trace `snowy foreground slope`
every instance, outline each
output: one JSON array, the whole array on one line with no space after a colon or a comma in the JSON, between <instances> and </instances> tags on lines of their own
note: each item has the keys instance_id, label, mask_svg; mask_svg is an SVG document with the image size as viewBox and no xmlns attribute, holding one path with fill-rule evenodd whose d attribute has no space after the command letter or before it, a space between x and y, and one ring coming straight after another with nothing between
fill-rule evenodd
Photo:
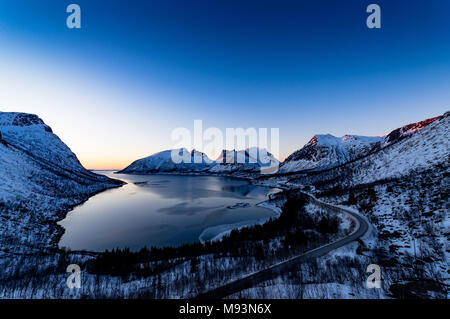
<instances>
[{"instance_id":1,"label":"snowy foreground slope","mask_svg":"<svg viewBox=\"0 0 450 319\"><path fill-rule=\"evenodd\" d=\"M64 217L69 208L86 200L93 194L104 189L117 186L117 182L102 176L90 172L83 168L75 155L52 131L38 116L30 114L0 112L0 221L0 257L9 256L13 253L26 253L37 250L41 251L47 248L55 248L62 231L55 223Z\"/></svg>"},{"instance_id":2,"label":"snowy foreground slope","mask_svg":"<svg viewBox=\"0 0 450 319\"><path fill-rule=\"evenodd\" d=\"M448 195L450 191L449 175L450 171L450 113L446 112L443 116L405 126L390 133L384 140L380 149L361 158L336 167L319 171L311 171L272 179L294 188L298 187L312 193L317 197L327 202L354 208L368 219L374 229L363 240L304 266L302 277L288 278L274 282L264 290L253 289L240 293L239 297L249 297L274 296L273 291L292 297L296 292L292 285L303 290L302 294L308 298L365 298L369 291L361 288L366 277L362 274L369 263L380 265L382 272L382 290L384 295L397 298L448 298L450 251L449 240L450 228ZM299 285L306 276L309 284ZM357 273L348 269L359 269ZM310 283L321 282L320 286ZM313 269L321 269L319 273Z\"/></svg>"},{"instance_id":3,"label":"snowy foreground slope","mask_svg":"<svg viewBox=\"0 0 450 319\"><path fill-rule=\"evenodd\" d=\"M157 153L145 158L137 160L124 169L117 173L136 174L167 173L200 173L213 174L258 173L263 169L269 169L272 167L278 167L278 160L270 153L264 149L252 148L238 151L234 150L223 150L221 154L217 160L213 161L204 153L194 150L190 152L184 148L179 149L168 150ZM175 162L172 157L174 153L181 158L183 158L182 162Z\"/></svg>"},{"instance_id":4,"label":"snowy foreground slope","mask_svg":"<svg viewBox=\"0 0 450 319\"><path fill-rule=\"evenodd\" d=\"M383 137L373 137L350 135L346 135L339 138L329 134L323 135L316 135L302 148L287 157L280 167L280 172L284 173L305 170L320 170L334 167L365 156L371 153L379 151L380 149L398 141L399 140L406 137L415 132L419 131L428 125L441 118L440 116L404 126L395 130Z\"/></svg>"}]
</instances>

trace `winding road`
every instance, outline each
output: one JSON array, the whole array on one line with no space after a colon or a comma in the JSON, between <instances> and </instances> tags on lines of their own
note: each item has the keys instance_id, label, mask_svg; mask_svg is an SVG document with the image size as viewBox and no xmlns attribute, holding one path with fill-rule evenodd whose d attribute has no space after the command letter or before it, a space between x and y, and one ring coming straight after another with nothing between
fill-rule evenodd
<instances>
[{"instance_id":1,"label":"winding road","mask_svg":"<svg viewBox=\"0 0 450 319\"><path fill-rule=\"evenodd\" d=\"M320 201L311 195L304 193L317 205L333 213L340 213L348 216L355 221L355 228L349 235L336 241L314 249L281 262L226 284L206 292L200 294L195 298L202 299L221 299L238 292L253 287L262 282L273 279L284 273L298 269L298 264L302 263L310 259L323 256L334 250L344 246L363 236L367 231L369 226L365 219L360 216L349 209L333 205Z\"/></svg>"}]
</instances>

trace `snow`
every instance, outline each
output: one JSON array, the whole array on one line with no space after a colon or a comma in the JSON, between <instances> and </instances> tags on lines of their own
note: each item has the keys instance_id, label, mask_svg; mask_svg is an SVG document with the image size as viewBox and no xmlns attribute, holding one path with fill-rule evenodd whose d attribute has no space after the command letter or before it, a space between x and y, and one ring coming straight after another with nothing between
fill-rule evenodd
<instances>
[{"instance_id":1,"label":"snow","mask_svg":"<svg viewBox=\"0 0 450 319\"><path fill-rule=\"evenodd\" d=\"M346 144L370 144L382 141L382 137L373 137L353 135L345 135L341 137L336 137L330 134L318 134L309 142L305 145L309 145L318 144L324 146L329 146L327 147L334 146L341 147Z\"/></svg>"},{"instance_id":2,"label":"snow","mask_svg":"<svg viewBox=\"0 0 450 319\"><path fill-rule=\"evenodd\" d=\"M181 172L199 172L207 170L212 164L212 160L208 158L206 154L194 150L191 152L184 148L179 148L181 149L167 150L152 155L145 158L134 161L133 163L118 173L131 174L143 174L159 172L172 172L176 171ZM172 159L172 155L177 153L183 160L183 162L177 163Z\"/></svg>"},{"instance_id":3,"label":"snow","mask_svg":"<svg viewBox=\"0 0 450 319\"><path fill-rule=\"evenodd\" d=\"M402 177L409 174L414 171L418 171L425 170L437 165L448 162L449 156L448 151L450 148L449 142L450 138L449 133L449 116L443 116L436 120L431 122L412 133L405 136L394 141L391 134L390 143L379 148L375 148L372 152L336 167L332 167L320 174L310 175L306 174L306 178L300 178L299 184L312 184L316 181L334 180L339 179L341 187L350 184L355 185L373 182L377 180ZM288 158L281 168L281 171L286 170L296 170L303 164L308 165L312 162L303 160L295 161L288 161ZM312 164L316 165L329 163L331 158L336 158L328 155L330 154L337 154L332 152Z\"/></svg>"},{"instance_id":4,"label":"snow","mask_svg":"<svg viewBox=\"0 0 450 319\"><path fill-rule=\"evenodd\" d=\"M0 242L2 247L11 251L25 251L57 245L57 239L61 232L54 222L61 218L70 207L87 199L90 195L103 189L116 186L121 184L107 178L88 171L82 167L77 158L70 150L51 130L42 120L35 115L20 113L8 113L0 112L0 131L2 138L0 145L0 207L0 217L2 221L0 225Z\"/></svg>"},{"instance_id":5,"label":"snow","mask_svg":"<svg viewBox=\"0 0 450 319\"><path fill-rule=\"evenodd\" d=\"M0 130L4 140L23 151L29 152L34 156L58 166L68 169L84 171L76 157L71 151L57 136L53 134L51 130L41 119L34 115L28 115L28 117L21 113L10 113L0 112Z\"/></svg>"},{"instance_id":6,"label":"snow","mask_svg":"<svg viewBox=\"0 0 450 319\"><path fill-rule=\"evenodd\" d=\"M409 137L392 144L369 156L351 164L352 167L360 166L365 171L353 176L353 183L355 184L371 182L377 180L404 176L414 171L424 170L438 164L448 162L449 157L450 141L449 127L450 117L445 117L430 124L426 127L410 135Z\"/></svg>"},{"instance_id":7,"label":"snow","mask_svg":"<svg viewBox=\"0 0 450 319\"><path fill-rule=\"evenodd\" d=\"M231 233L232 230L239 230L239 229L255 225L260 225L265 223L271 218L277 218L281 213L281 209L276 202L264 202L257 204L257 206L265 208L272 210L274 214L267 218L263 218L255 220L251 220L230 224L224 224L206 228L199 236L199 241L203 243L207 241L212 241L221 240L225 236Z\"/></svg>"},{"instance_id":8,"label":"snow","mask_svg":"<svg viewBox=\"0 0 450 319\"><path fill-rule=\"evenodd\" d=\"M346 135L342 137L336 137L330 134L316 135L301 149L290 155L282 164L280 170L282 172L292 172L309 169L320 169L327 168L341 164L362 156L366 154L382 142L383 137L372 137L352 135Z\"/></svg>"},{"instance_id":9,"label":"snow","mask_svg":"<svg viewBox=\"0 0 450 319\"><path fill-rule=\"evenodd\" d=\"M412 134L420 131L447 115L443 115L425 120L420 122L409 124L392 131L388 134L383 134L373 137L353 135L346 135L342 137L336 137L330 134L320 134L316 135L301 149L290 155L281 166L280 172L295 172L303 170L316 169L314 170L325 169L343 164L356 159L361 158L373 152L386 147Z\"/></svg>"},{"instance_id":10,"label":"snow","mask_svg":"<svg viewBox=\"0 0 450 319\"><path fill-rule=\"evenodd\" d=\"M243 203L239 202L239 203L234 204L226 207L229 209L235 209L242 208L246 208L252 206L248 203Z\"/></svg>"},{"instance_id":11,"label":"snow","mask_svg":"<svg viewBox=\"0 0 450 319\"><path fill-rule=\"evenodd\" d=\"M449 220L445 193L448 189L449 129L449 118L447 114L425 124L405 126L400 135L390 135L389 142L378 145L381 139L349 135L339 138L328 135L318 135L307 145L308 149L300 155L311 156L293 160L292 169L303 167L321 168L351 159L349 163L304 178L278 177L259 182L286 188L299 188L307 184L316 193L337 184L345 188L383 181L373 187L377 195L373 208L365 216L373 226L359 242L354 242L310 263L301 264L296 278L283 276L229 297L267 298L387 298L390 284L412 276L415 257L432 259L421 274L431 279L434 273L448 280L448 244ZM107 178L91 173L83 168L76 157L42 120L31 114L0 112L0 235L0 264L4 280L0 282L0 298L32 297L37 298L79 298L83 296L95 296L96 289L102 292L97 296L130 297L142 288L153 288L157 296L175 298L196 296L191 283L202 281L208 272L221 274L216 281L204 282L205 289L220 285L268 266L262 261L256 261L249 258L215 258L209 255L200 256L199 273L191 274L189 270L189 260L161 273L162 291L156 291L155 276L142 279L124 279L107 276L97 277L84 272L82 293L69 292L63 284L68 276L63 272L57 272L53 266L60 261L56 249L61 230L56 224L72 206L82 203L96 192L120 185ZM398 261L396 265L383 268L383 290L364 288L367 264L394 258ZM169 164L170 149L135 162L135 171L147 172L154 170L174 169L174 173L184 171ZM245 222L240 225L225 225L205 230L200 240L218 240L232 229L247 226ZM212 167L235 174L252 168L246 164L211 164L204 172L213 172ZM70 263L82 263L92 257L70 253ZM348 195L324 197L324 201L339 204L346 200ZM274 214L280 214L279 206L272 201L258 205L274 209ZM29 272L40 273L39 280L29 280L21 275ZM339 232L344 232L351 224L344 219ZM196 151L190 154L196 159L204 159L202 153ZM388 255L381 258L376 254L382 247ZM244 150L235 155L248 159ZM367 188L361 188L358 195L364 194ZM323 213L306 206L313 213ZM366 153L377 145L373 154ZM180 287L181 280L189 284ZM274 239L268 246L278 244ZM388 192L386 184L394 190ZM186 172L193 169L185 166Z\"/></svg>"},{"instance_id":12,"label":"snow","mask_svg":"<svg viewBox=\"0 0 450 319\"><path fill-rule=\"evenodd\" d=\"M264 149L252 148L238 151L234 150L224 150L216 161L211 160L207 155L198 151L194 150L190 152L185 148L170 150L157 153L145 158L137 160L118 173L139 174L148 174L162 172L194 173L199 172L214 174L226 174L243 172L252 173L259 172L260 169L267 169L278 166L278 160L271 154ZM172 158L173 152L178 153L182 156L186 156L186 161L179 163L175 163Z\"/></svg>"}]
</instances>

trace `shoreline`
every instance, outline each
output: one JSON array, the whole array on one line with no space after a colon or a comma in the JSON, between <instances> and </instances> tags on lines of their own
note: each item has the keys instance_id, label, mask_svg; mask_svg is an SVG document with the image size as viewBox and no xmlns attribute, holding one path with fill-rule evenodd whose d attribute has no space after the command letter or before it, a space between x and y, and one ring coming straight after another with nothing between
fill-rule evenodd
<instances>
[{"instance_id":1,"label":"shoreline","mask_svg":"<svg viewBox=\"0 0 450 319\"><path fill-rule=\"evenodd\" d=\"M91 198L107 190L121 187L127 184L126 182L116 179L112 179L117 182L112 183L109 185L95 191L86 198L80 201L79 203L71 205L67 208L63 209L58 213L58 217L60 217L54 224L56 234L53 238L54 242L50 243L55 246L56 251L60 251L67 250L68 253L78 254L82 253L83 254L98 254L103 252L99 252L87 250L71 250L67 247L60 247L59 244L60 241L65 232L65 228L58 223L65 219L69 213L77 207L82 205L88 201Z\"/></svg>"},{"instance_id":2,"label":"shoreline","mask_svg":"<svg viewBox=\"0 0 450 319\"><path fill-rule=\"evenodd\" d=\"M267 199L254 205L263 208L270 210L273 214L272 216L260 218L255 220L249 220L236 223L219 225L205 228L198 237L199 242L203 244L207 241L215 241L220 239L229 234L232 230L239 229L250 226L259 225L263 224L272 218L279 218L282 209L274 204L269 203L271 199L267 197ZM252 185L270 188L268 195L269 196L270 190L278 188L282 191L289 189L289 187L281 186L277 183L257 183L253 176L237 176L226 174L222 174L188 173L163 172L157 173L143 174L133 174L125 173L131 175L137 175L148 176L152 175L187 176L210 176L237 179L238 180L244 180ZM55 249L60 250L64 250L64 247L59 247L59 243L65 231L64 227L63 227L57 223L62 220L77 206L82 205L94 196L107 190L123 186L127 184L126 182L118 178L114 180L122 182L122 184L104 188L95 192L87 198L79 203L71 206L56 223L56 230L58 233L55 237L56 246ZM71 250L67 246L68 252L76 254L80 253L92 255L102 254L104 251L78 250ZM113 170L107 170L113 172L113 174L126 174ZM100 171L106 171L104 170L91 170L98 175Z\"/></svg>"},{"instance_id":3,"label":"shoreline","mask_svg":"<svg viewBox=\"0 0 450 319\"><path fill-rule=\"evenodd\" d=\"M208 241L215 241L220 240L224 237L229 234L234 230L238 230L247 227L257 225L261 225L267 222L272 218L278 218L281 214L281 209L274 204L272 205L268 203L270 199L262 202L255 205L256 206L268 209L272 211L274 215L269 217L252 220L244 221L236 223L230 224L226 224L209 227L203 230L198 239L203 244ZM211 238L203 238L206 236Z\"/></svg>"}]
</instances>

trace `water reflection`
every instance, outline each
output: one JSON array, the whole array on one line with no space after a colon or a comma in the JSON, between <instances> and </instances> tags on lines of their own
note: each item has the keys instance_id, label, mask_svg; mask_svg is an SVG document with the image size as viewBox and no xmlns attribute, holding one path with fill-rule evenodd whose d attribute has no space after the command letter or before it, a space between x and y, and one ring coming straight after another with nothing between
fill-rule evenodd
<instances>
[{"instance_id":1,"label":"water reflection","mask_svg":"<svg viewBox=\"0 0 450 319\"><path fill-rule=\"evenodd\" d=\"M126 181L128 185L100 193L74 209L60 223L66 230L60 242L60 246L77 250L81 249L101 251L118 247L128 247L138 249L144 246L156 246L177 245L198 240L200 234L208 227L242 222L272 217L274 212L254 205L266 198L269 188L250 185L245 181L233 179L207 176L183 176L157 175L143 176L116 174L109 172L100 172L106 175ZM238 203L249 203L250 207L231 209L226 207Z\"/></svg>"}]
</instances>

